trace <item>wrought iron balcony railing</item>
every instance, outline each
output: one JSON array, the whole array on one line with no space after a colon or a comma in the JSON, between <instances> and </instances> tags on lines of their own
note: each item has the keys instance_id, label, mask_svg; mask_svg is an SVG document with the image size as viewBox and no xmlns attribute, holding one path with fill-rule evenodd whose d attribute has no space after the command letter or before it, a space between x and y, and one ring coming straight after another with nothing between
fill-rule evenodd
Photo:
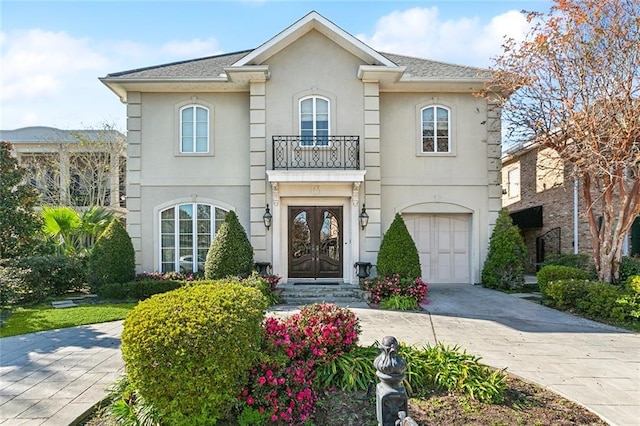
<instances>
[{"instance_id":1,"label":"wrought iron balcony railing","mask_svg":"<svg viewBox=\"0 0 640 426\"><path fill-rule=\"evenodd\" d=\"M273 169L353 169L358 170L360 166L359 136L295 136L280 135L272 137L273 147Z\"/></svg>"}]
</instances>

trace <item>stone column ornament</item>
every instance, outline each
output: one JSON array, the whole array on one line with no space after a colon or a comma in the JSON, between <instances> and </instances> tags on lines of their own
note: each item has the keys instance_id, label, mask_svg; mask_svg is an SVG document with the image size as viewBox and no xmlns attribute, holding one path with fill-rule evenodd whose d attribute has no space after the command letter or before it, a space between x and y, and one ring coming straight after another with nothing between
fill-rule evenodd
<instances>
[{"instance_id":1,"label":"stone column ornament","mask_svg":"<svg viewBox=\"0 0 640 426\"><path fill-rule=\"evenodd\" d=\"M380 380L376 388L376 406L378 426L395 426L401 412L407 413L407 394L405 389L401 384L404 378L407 367L406 363L398 354L399 344L396 338L392 336L387 336L383 338L380 346L381 352L375 359L373 363L376 370L376 374Z\"/></svg>"}]
</instances>

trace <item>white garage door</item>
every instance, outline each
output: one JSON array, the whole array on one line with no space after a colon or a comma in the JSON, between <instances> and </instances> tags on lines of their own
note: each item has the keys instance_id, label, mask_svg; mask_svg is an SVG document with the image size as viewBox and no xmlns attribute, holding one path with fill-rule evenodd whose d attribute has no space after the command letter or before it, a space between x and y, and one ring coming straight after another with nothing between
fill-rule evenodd
<instances>
[{"instance_id":1,"label":"white garage door","mask_svg":"<svg viewBox=\"0 0 640 426\"><path fill-rule=\"evenodd\" d=\"M429 283L470 283L469 261L470 253L470 214L408 214L403 216L408 229L416 244L419 252L423 278Z\"/></svg>"}]
</instances>

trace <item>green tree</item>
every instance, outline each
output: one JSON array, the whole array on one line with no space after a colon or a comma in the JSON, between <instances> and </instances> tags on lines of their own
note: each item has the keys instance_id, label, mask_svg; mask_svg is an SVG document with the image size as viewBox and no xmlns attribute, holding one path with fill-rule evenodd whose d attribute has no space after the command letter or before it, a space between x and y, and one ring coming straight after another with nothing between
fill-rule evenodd
<instances>
[{"instance_id":1,"label":"green tree","mask_svg":"<svg viewBox=\"0 0 640 426\"><path fill-rule=\"evenodd\" d=\"M394 220L387 231L384 235L377 257L377 267L378 275L387 276L397 274L402 278L416 279L421 276L421 269L418 251L416 246L400 214L396 213Z\"/></svg>"},{"instance_id":2,"label":"green tree","mask_svg":"<svg viewBox=\"0 0 640 426\"><path fill-rule=\"evenodd\" d=\"M135 254L131 239L123 225L118 219L113 219L110 224L100 236L96 242L88 257L88 276L89 284L93 287L98 287L104 284L111 283L122 283L130 281L135 278Z\"/></svg>"},{"instance_id":3,"label":"green tree","mask_svg":"<svg viewBox=\"0 0 640 426\"><path fill-rule=\"evenodd\" d=\"M588 221L591 235L592 255L600 280L610 282L617 280L625 237L640 212L640 41L640 2L636 0L554 0L548 14L530 12L527 16L533 28L523 41L507 40L504 44L504 54L494 60L493 76L482 94L502 108L505 125L514 143L537 143L540 149L551 148L565 161L559 163L569 170L579 182L585 206L584 215Z\"/></svg>"},{"instance_id":4,"label":"green tree","mask_svg":"<svg viewBox=\"0 0 640 426\"><path fill-rule=\"evenodd\" d=\"M225 215L224 221L216 234L207 254L205 265L205 277L208 279L217 279L224 278L228 276L237 276L246 277L250 275L253 269L254 262L253 257L253 249L244 229L240 223L235 212L231 211Z\"/></svg>"},{"instance_id":5,"label":"green tree","mask_svg":"<svg viewBox=\"0 0 640 426\"><path fill-rule=\"evenodd\" d=\"M482 285L486 287L500 289L510 289L524 286L524 271L526 259L526 247L518 227L514 225L507 209L503 208L500 212L490 239L489 246L489 252L481 273Z\"/></svg>"},{"instance_id":6,"label":"green tree","mask_svg":"<svg viewBox=\"0 0 640 426\"><path fill-rule=\"evenodd\" d=\"M41 226L41 220L34 212L34 207L38 199L37 192L30 186L23 184L24 170L19 165L16 158L11 155L11 144L6 142L0 142L0 258L12 258L31 253L36 244L36 235Z\"/></svg>"}]
</instances>

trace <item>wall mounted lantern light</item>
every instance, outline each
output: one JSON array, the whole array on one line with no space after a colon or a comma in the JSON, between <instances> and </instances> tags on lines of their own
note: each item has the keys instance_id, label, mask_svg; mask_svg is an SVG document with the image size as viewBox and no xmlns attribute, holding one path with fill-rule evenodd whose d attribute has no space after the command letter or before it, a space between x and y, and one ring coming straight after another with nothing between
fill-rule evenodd
<instances>
[{"instance_id":1,"label":"wall mounted lantern light","mask_svg":"<svg viewBox=\"0 0 640 426\"><path fill-rule=\"evenodd\" d=\"M360 214L359 215L359 219L362 230L364 230L368 224L369 218L369 216L366 211L365 205L363 204L362 210Z\"/></svg>"},{"instance_id":2,"label":"wall mounted lantern light","mask_svg":"<svg viewBox=\"0 0 640 426\"><path fill-rule=\"evenodd\" d=\"M269 207L268 203L266 206L265 212L263 216L263 221L265 226L268 231L270 227L272 222L272 215L269 208Z\"/></svg>"}]
</instances>

